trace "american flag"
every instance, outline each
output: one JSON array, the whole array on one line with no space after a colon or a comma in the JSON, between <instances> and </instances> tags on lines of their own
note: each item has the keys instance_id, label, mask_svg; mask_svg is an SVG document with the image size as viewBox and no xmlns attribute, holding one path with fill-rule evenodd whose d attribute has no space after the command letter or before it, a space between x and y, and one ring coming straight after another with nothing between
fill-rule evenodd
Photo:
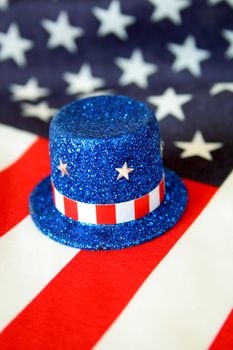
<instances>
[{"instance_id":1,"label":"american flag","mask_svg":"<svg viewBox=\"0 0 233 350\"><path fill-rule=\"evenodd\" d=\"M145 349L174 350L233 349L233 224L232 220L233 176L233 138L232 129L233 107L233 0L108 0L84 1L0 0L0 204L0 341L0 350L69 349ZM48 150L48 128L50 119L60 107L74 99L97 94L116 94L127 95L149 103L156 111L164 144L164 164L183 177L189 193L189 205L180 222L165 235L148 243L119 251L94 252L77 250L54 242L39 232L32 222L28 209L28 196L36 184L50 172Z\"/></svg>"}]
</instances>

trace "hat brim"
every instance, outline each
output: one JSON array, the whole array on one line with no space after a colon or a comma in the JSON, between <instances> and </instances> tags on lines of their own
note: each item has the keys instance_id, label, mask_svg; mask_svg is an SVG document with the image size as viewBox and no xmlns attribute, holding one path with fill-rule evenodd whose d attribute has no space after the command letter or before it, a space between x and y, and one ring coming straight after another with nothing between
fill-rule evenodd
<instances>
[{"instance_id":1,"label":"hat brim","mask_svg":"<svg viewBox=\"0 0 233 350\"><path fill-rule=\"evenodd\" d=\"M113 225L98 225L81 223L65 216L56 209L53 203L51 189L50 177L46 178L39 183L30 195L30 213L37 227L46 235L54 240L63 244L77 248L90 250L111 249L119 249L136 245L150 240L163 234L176 224L184 211L187 204L187 191L182 181L173 171L165 169L165 183L166 193L165 198L159 207L152 212L140 219L124 223Z\"/></svg>"}]
</instances>

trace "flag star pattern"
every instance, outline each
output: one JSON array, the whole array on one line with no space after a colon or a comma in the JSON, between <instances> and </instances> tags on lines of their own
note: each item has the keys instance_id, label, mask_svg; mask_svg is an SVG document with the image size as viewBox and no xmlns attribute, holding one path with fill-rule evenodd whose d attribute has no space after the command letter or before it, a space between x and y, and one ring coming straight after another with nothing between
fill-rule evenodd
<instances>
[{"instance_id":1,"label":"flag star pattern","mask_svg":"<svg viewBox=\"0 0 233 350\"><path fill-rule=\"evenodd\" d=\"M222 31L222 34L224 38L228 41L229 45L225 54L226 57L230 59L232 59L233 57L233 30L230 30L226 29Z\"/></svg>"},{"instance_id":2,"label":"flag star pattern","mask_svg":"<svg viewBox=\"0 0 233 350\"><path fill-rule=\"evenodd\" d=\"M229 91L229 92L233 92L233 82L228 82L230 83L215 83L210 90L210 94L213 95L220 94L218 93Z\"/></svg>"},{"instance_id":3,"label":"flag star pattern","mask_svg":"<svg viewBox=\"0 0 233 350\"><path fill-rule=\"evenodd\" d=\"M80 69L78 73L65 72L63 78L64 76L64 80L68 83L67 93L70 94L89 93L98 88L102 87L104 84L104 80L93 76L92 73L90 65L86 63L84 63Z\"/></svg>"},{"instance_id":4,"label":"flag star pattern","mask_svg":"<svg viewBox=\"0 0 233 350\"><path fill-rule=\"evenodd\" d=\"M50 36L48 42L48 48L55 48L61 46L68 50L70 53L77 51L77 48L75 43L75 39L83 35L83 31L81 28L72 26L70 25L67 12L63 11L59 14L59 15L56 22L49 20L44 19L42 22L42 26L47 30Z\"/></svg>"},{"instance_id":5,"label":"flag star pattern","mask_svg":"<svg viewBox=\"0 0 233 350\"><path fill-rule=\"evenodd\" d=\"M191 142L186 142L176 141L175 144L177 147L183 149L183 151L180 155L181 158L186 158L196 156L200 157L207 160L212 161L213 159L211 152L220 148L223 146L222 143L216 142L206 142L203 137L202 133L200 131L196 131L196 132Z\"/></svg>"},{"instance_id":6,"label":"flag star pattern","mask_svg":"<svg viewBox=\"0 0 233 350\"><path fill-rule=\"evenodd\" d=\"M233 139L232 134L233 94L233 0L118 0L92 1L39 0L30 5L28 1L0 0L0 224L0 350L65 349L151 349L207 350L232 349L233 317L232 306L233 284L231 276L232 257ZM184 179L189 195L188 207L184 215L174 228L159 238L130 249L106 252L93 252L78 250L56 243L40 233L30 219L28 205L29 194L38 182L50 173L48 142L50 120L62 106L76 99L107 94L127 95L140 101L149 103L159 121L161 136L160 148L165 166L175 171ZM130 158L111 164L117 185L130 184L137 171ZM72 165L61 152L56 164L61 180L72 180ZM139 170L148 173L143 161ZM184 329L189 336L184 337Z\"/></svg>"},{"instance_id":7,"label":"flag star pattern","mask_svg":"<svg viewBox=\"0 0 233 350\"><path fill-rule=\"evenodd\" d=\"M157 21L162 20L165 18L167 18L175 24L177 25L181 24L181 16L180 11L181 11L191 5L190 1L188 0L181 0L183 1L177 0L148 0L152 3L151 4L155 6L155 9L151 17L152 20L156 22Z\"/></svg>"},{"instance_id":8,"label":"flag star pattern","mask_svg":"<svg viewBox=\"0 0 233 350\"><path fill-rule=\"evenodd\" d=\"M116 64L123 72L119 80L119 84L123 86L126 85L131 84L133 83L142 88L144 88L148 87L148 78L149 76L157 71L157 66L154 64L146 62L144 60L141 50L137 49L135 49L132 54L130 58L125 58L119 57L115 59ZM137 74L134 73L137 72Z\"/></svg>"},{"instance_id":9,"label":"flag star pattern","mask_svg":"<svg viewBox=\"0 0 233 350\"><path fill-rule=\"evenodd\" d=\"M170 50L175 56L175 60L172 66L172 69L176 72L178 72L184 69L190 70L188 71L195 76L200 76L201 74L201 70L200 65L201 61L208 59L211 55L209 51L197 48L195 38L192 36L188 36L185 40L182 45L178 44L170 43L168 45L169 52Z\"/></svg>"},{"instance_id":10,"label":"flag star pattern","mask_svg":"<svg viewBox=\"0 0 233 350\"><path fill-rule=\"evenodd\" d=\"M0 10L3 10L7 8L8 6L8 0L0 0Z\"/></svg>"},{"instance_id":11,"label":"flag star pattern","mask_svg":"<svg viewBox=\"0 0 233 350\"><path fill-rule=\"evenodd\" d=\"M25 103L22 104L22 115L25 117L35 117L44 121L47 121L56 114L57 110L53 108L49 107L48 103L44 101L37 104Z\"/></svg>"},{"instance_id":12,"label":"flag star pattern","mask_svg":"<svg viewBox=\"0 0 233 350\"><path fill-rule=\"evenodd\" d=\"M8 29L7 33L4 33L0 32L0 43L1 47L0 54L0 61L2 61L6 60L10 58L17 64L20 66L24 66L26 65L26 61L25 52L29 50L33 47L33 42L30 40L21 37L19 29L17 24L16 23L12 23Z\"/></svg>"},{"instance_id":13,"label":"flag star pattern","mask_svg":"<svg viewBox=\"0 0 233 350\"><path fill-rule=\"evenodd\" d=\"M222 2L226 2L229 6L233 7L233 0L208 0L208 2L210 5L214 5L219 3Z\"/></svg>"},{"instance_id":14,"label":"flag star pattern","mask_svg":"<svg viewBox=\"0 0 233 350\"><path fill-rule=\"evenodd\" d=\"M192 99L192 96L189 94L183 94L177 95L174 90L173 88L167 88L163 95L157 96L149 96L148 99L149 102L158 106L157 111L157 117L159 121L166 117L166 116L170 114L177 118L177 119L181 121L185 119L185 116L181 107L182 105L186 103Z\"/></svg>"},{"instance_id":15,"label":"flag star pattern","mask_svg":"<svg viewBox=\"0 0 233 350\"><path fill-rule=\"evenodd\" d=\"M49 89L47 88L43 88L38 85L38 81L36 78L32 77L23 85L18 84L14 84L10 85L9 90L11 91L12 95L12 100L17 101L26 100L30 101L34 101L49 94Z\"/></svg>"},{"instance_id":16,"label":"flag star pattern","mask_svg":"<svg viewBox=\"0 0 233 350\"><path fill-rule=\"evenodd\" d=\"M93 9L93 13L96 18L100 21L100 25L97 33L98 33L99 36L104 36L109 34L113 34L122 40L126 40L128 37L126 27L134 23L136 19L132 16L126 15L122 13L121 14L120 2L117 0L111 0L113 1L109 4L109 8L107 9L106 10L98 7L94 7Z\"/></svg>"}]
</instances>

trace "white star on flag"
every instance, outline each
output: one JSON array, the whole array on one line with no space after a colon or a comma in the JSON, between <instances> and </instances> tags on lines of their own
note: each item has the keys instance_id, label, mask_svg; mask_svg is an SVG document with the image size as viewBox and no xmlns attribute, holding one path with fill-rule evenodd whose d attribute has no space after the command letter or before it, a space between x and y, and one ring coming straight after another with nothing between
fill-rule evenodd
<instances>
[{"instance_id":1,"label":"white star on flag","mask_svg":"<svg viewBox=\"0 0 233 350\"><path fill-rule=\"evenodd\" d=\"M123 73L120 78L119 80L119 84L123 86L133 83L137 85L141 88L147 88L148 86L148 78L149 76L157 71L157 66L154 64L146 62L144 60L142 52L140 49L135 49L132 53L131 57L129 58L121 58L123 57L116 58L115 62L120 69L122 69Z\"/></svg>"},{"instance_id":2,"label":"white star on flag","mask_svg":"<svg viewBox=\"0 0 233 350\"><path fill-rule=\"evenodd\" d=\"M152 96L148 97L148 101L152 104L158 106L157 112L156 115L158 120L161 120L165 118L169 114L177 118L177 119L182 121L185 120L185 116L181 107L182 105L186 103L192 99L192 95L190 94L176 94L175 90L173 88L169 88L162 94L164 95Z\"/></svg>"},{"instance_id":3,"label":"white star on flag","mask_svg":"<svg viewBox=\"0 0 233 350\"><path fill-rule=\"evenodd\" d=\"M108 8L109 9L103 9L98 7L94 7L93 9L93 13L94 15L101 23L97 33L100 36L104 36L109 34L113 34L119 38L119 39L126 40L128 37L126 29L126 27L132 24L137 20L134 16L126 15L122 13L121 14L120 2L117 0L113 0L110 4Z\"/></svg>"},{"instance_id":4,"label":"white star on flag","mask_svg":"<svg viewBox=\"0 0 233 350\"><path fill-rule=\"evenodd\" d=\"M96 89L101 87L105 84L103 79L94 77L92 74L90 65L86 63L84 63L80 69L78 73L65 72L63 76L64 79L69 85L67 89L67 93L71 95L74 94L84 93L86 94L91 92Z\"/></svg>"},{"instance_id":5,"label":"white star on flag","mask_svg":"<svg viewBox=\"0 0 233 350\"><path fill-rule=\"evenodd\" d=\"M123 177L127 179L128 181L129 179L129 173L130 173L135 169L128 167L127 162L125 162L123 166L120 168L115 168L115 170L117 170L119 174L118 175L117 180L121 179Z\"/></svg>"},{"instance_id":6,"label":"white star on flag","mask_svg":"<svg viewBox=\"0 0 233 350\"><path fill-rule=\"evenodd\" d=\"M79 95L80 98L84 98L98 96L107 95L111 95L115 94L113 92L113 90L98 90L88 93L84 93Z\"/></svg>"},{"instance_id":7,"label":"white star on flag","mask_svg":"<svg viewBox=\"0 0 233 350\"><path fill-rule=\"evenodd\" d=\"M8 0L0 0L0 9L3 10L7 9L9 5L8 2Z\"/></svg>"},{"instance_id":8,"label":"white star on flag","mask_svg":"<svg viewBox=\"0 0 233 350\"><path fill-rule=\"evenodd\" d=\"M181 24L181 16L180 11L181 11L190 6L191 6L191 4L189 0L149 0L150 3L155 6L154 12L152 14L151 19L156 22L162 20L166 18L170 20L175 24L177 25Z\"/></svg>"},{"instance_id":9,"label":"white star on flag","mask_svg":"<svg viewBox=\"0 0 233 350\"><path fill-rule=\"evenodd\" d=\"M233 7L233 0L208 0L208 2L210 5L214 5L224 1L227 3L228 3L229 6Z\"/></svg>"},{"instance_id":10,"label":"white star on flag","mask_svg":"<svg viewBox=\"0 0 233 350\"><path fill-rule=\"evenodd\" d=\"M229 45L225 54L226 57L230 59L233 58L233 30L230 30L226 29L222 31L222 34L225 39L229 42Z\"/></svg>"},{"instance_id":11,"label":"white star on flag","mask_svg":"<svg viewBox=\"0 0 233 350\"><path fill-rule=\"evenodd\" d=\"M190 70L188 71L195 76L200 76L201 72L200 63L205 60L211 56L211 52L206 50L197 48L195 38L191 35L189 35L182 44L169 43L167 46L169 51L175 55L175 60L171 68L176 72L182 71L184 69Z\"/></svg>"},{"instance_id":12,"label":"white star on flag","mask_svg":"<svg viewBox=\"0 0 233 350\"><path fill-rule=\"evenodd\" d=\"M61 11L56 21L52 21L47 19L42 20L42 25L48 32L50 36L48 41L47 46L52 49L61 46L63 47L70 52L73 53L77 51L77 46L75 42L75 39L83 35L83 29L73 26L70 25L68 15L66 11Z\"/></svg>"},{"instance_id":13,"label":"white star on flag","mask_svg":"<svg viewBox=\"0 0 233 350\"><path fill-rule=\"evenodd\" d=\"M35 104L27 103L23 103L21 107L22 107L22 113L24 117L34 117L42 120L43 121L47 121L56 114L57 110L58 109L50 108L47 102L40 102L40 103L33 105Z\"/></svg>"},{"instance_id":14,"label":"white star on flag","mask_svg":"<svg viewBox=\"0 0 233 350\"><path fill-rule=\"evenodd\" d=\"M175 146L183 150L184 151L180 154L180 158L187 158L195 156L197 156L207 160L212 161L213 159L211 152L220 148L223 147L223 144L219 142L208 142L204 140L202 133L198 130L195 134L191 142L185 141L178 141L174 142Z\"/></svg>"},{"instance_id":15,"label":"white star on flag","mask_svg":"<svg viewBox=\"0 0 233 350\"><path fill-rule=\"evenodd\" d=\"M4 61L8 59L12 59L17 64L22 67L26 65L26 61L25 52L26 51L30 50L34 45L32 41L21 37L20 34L18 26L16 23L12 23L9 27L7 33L0 33L0 43L1 47L0 52L0 61Z\"/></svg>"},{"instance_id":16,"label":"white star on flag","mask_svg":"<svg viewBox=\"0 0 233 350\"><path fill-rule=\"evenodd\" d=\"M42 97L49 95L49 89L47 88L43 88L38 85L38 80L33 77L29 79L25 85L15 84L11 84L9 89L12 93L12 97L11 97L13 101L19 101L23 100L34 101Z\"/></svg>"},{"instance_id":17,"label":"white star on flag","mask_svg":"<svg viewBox=\"0 0 233 350\"><path fill-rule=\"evenodd\" d=\"M221 83L215 83L210 90L210 94L213 95L219 94L219 93L227 91L232 92L233 92L233 82L223 82Z\"/></svg>"}]
</instances>

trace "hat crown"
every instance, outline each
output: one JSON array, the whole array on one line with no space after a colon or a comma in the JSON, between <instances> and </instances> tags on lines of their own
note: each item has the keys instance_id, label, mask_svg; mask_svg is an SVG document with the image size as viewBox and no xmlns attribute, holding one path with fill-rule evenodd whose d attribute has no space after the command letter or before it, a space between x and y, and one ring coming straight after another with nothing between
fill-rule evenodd
<instances>
[{"instance_id":1,"label":"hat crown","mask_svg":"<svg viewBox=\"0 0 233 350\"><path fill-rule=\"evenodd\" d=\"M163 166L160 151L160 136L159 127L153 111L145 104L124 96L98 96L76 101L63 107L53 119L50 126L50 141L51 177L56 189L65 196L77 201L89 203L117 203L132 200L150 192L159 184L163 173ZM119 169L125 166L128 171L128 178L120 175Z\"/></svg>"}]
</instances>

